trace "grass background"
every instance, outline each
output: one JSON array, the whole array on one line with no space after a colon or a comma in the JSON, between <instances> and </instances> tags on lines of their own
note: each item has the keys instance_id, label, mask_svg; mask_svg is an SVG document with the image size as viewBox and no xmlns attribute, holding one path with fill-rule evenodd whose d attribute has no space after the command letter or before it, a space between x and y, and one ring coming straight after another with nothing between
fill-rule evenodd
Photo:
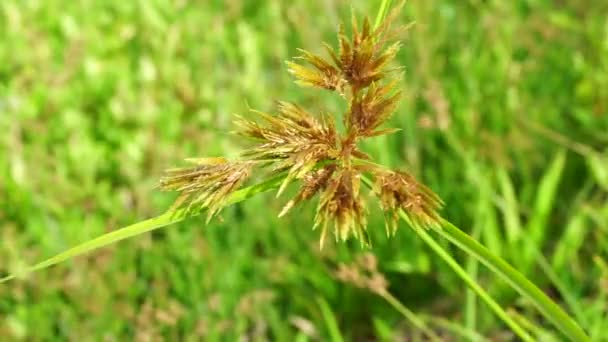
<instances>
[{"instance_id":1,"label":"grass background","mask_svg":"<svg viewBox=\"0 0 608 342\"><path fill-rule=\"evenodd\" d=\"M154 190L161 171L190 156L237 155L242 144L230 134L232 113L246 113L249 107L272 112L275 100L292 100L308 107L340 114L340 101L325 93L296 87L286 72L284 61L297 54L298 46L321 53L321 40L335 44L334 33L341 18L350 18L350 1L295 0L291 1L63 1L3 0L0 9L0 271L15 270L108 231L159 214L169 206L175 196ZM380 163L409 169L443 197L447 205L442 213L528 276L570 312L595 341L608 340L608 24L608 5L600 1L454 1L409 1L400 17L402 23L417 22L406 34L399 62L407 68L403 82L405 97L392 122L404 131L364 146ZM277 200L269 193L225 210L222 218L206 226L202 219L195 219L120 243L21 280L0 285L0 335L10 340L235 339L265 340L326 339L340 335L346 340L403 339L418 335L396 311L375 295L336 280L332 275L336 266L366 252L355 242L318 249L318 232L311 231L314 206L305 206L280 220L275 217L288 196ZM374 253L395 297L423 318L434 320L442 318L496 340L514 339L507 329L407 228L388 241L378 212L370 221ZM534 333L559 340L526 302L483 268L453 248L454 254L474 278L520 320L544 327ZM378 3L354 0L355 13L375 15Z\"/></svg>"}]
</instances>

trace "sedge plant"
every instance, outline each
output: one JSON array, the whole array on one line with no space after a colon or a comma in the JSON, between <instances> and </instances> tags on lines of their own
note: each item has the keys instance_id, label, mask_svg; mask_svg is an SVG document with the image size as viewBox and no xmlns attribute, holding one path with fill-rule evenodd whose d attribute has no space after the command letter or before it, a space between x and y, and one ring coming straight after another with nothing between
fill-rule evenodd
<instances>
[{"instance_id":1,"label":"sedge plant","mask_svg":"<svg viewBox=\"0 0 608 342\"><path fill-rule=\"evenodd\" d=\"M236 133L253 143L238 159L230 160L222 157L186 159L191 166L168 169L160 180L160 190L179 193L176 203L164 214L114 231L83 243L30 267L1 278L0 283L37 271L112 243L181 221L187 218L205 213L207 222L227 206L247 199L259 193L275 189L280 196L291 183L298 183L300 188L295 197L287 201L278 215L284 216L295 206L318 197L318 201L313 229L319 229L321 249L330 234L337 242L354 238L369 247L367 217L373 201L378 203L386 218L386 233L391 237L397 232L400 220L406 223L513 331L521 340L532 341L530 334L516 322L482 289L438 242L431 232L448 240L468 254L476 258L534 304L546 319L573 341L588 341L588 337L573 319L519 272L440 215L439 211L444 204L438 195L405 170L394 170L375 163L360 147L362 140L393 133L397 129L383 126L397 109L401 93L399 87L400 70L391 64L402 45L393 41L400 30L392 27L401 6L397 6L386 16L390 1L383 0L374 25L366 18L359 22L353 14L349 35L344 25L339 26L337 49L324 44L328 58L303 50L295 60L287 62L288 69L299 85L332 92L345 103L342 119L343 132L339 131L336 114L318 113L291 102L279 102L276 114L252 111L254 118L236 117ZM257 170L266 175L267 179L247 187L243 186Z\"/></svg>"}]
</instances>

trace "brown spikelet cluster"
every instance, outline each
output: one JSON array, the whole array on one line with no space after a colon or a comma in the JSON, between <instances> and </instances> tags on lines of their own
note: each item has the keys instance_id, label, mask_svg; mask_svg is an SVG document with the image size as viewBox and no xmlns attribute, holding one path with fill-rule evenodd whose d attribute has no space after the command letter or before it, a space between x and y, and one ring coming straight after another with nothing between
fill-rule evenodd
<instances>
[{"instance_id":1,"label":"brown spikelet cluster","mask_svg":"<svg viewBox=\"0 0 608 342\"><path fill-rule=\"evenodd\" d=\"M428 226L436 223L439 219L436 209L443 205L442 200L431 190L425 186L417 182L415 178L409 174L401 171L386 171L376 173L374 189L381 202L381 206L385 213L386 217L386 222L387 234L392 235L396 232L399 210L403 210L410 218L413 222L421 226Z\"/></svg>"},{"instance_id":2,"label":"brown spikelet cluster","mask_svg":"<svg viewBox=\"0 0 608 342\"><path fill-rule=\"evenodd\" d=\"M334 233L337 239L346 240L351 235L363 242L367 242L367 238L365 233L366 225L366 213L364 201L360 193L361 175L352 168L343 168L338 171L334 177L330 178L327 182L326 188L320 197L315 222L315 227L320 226L322 227L320 244L324 243L330 221L334 221Z\"/></svg>"},{"instance_id":3,"label":"brown spikelet cluster","mask_svg":"<svg viewBox=\"0 0 608 342\"><path fill-rule=\"evenodd\" d=\"M284 207L279 216L284 215L296 205L320 194L314 226L321 228L321 246L330 230L337 240L347 240L351 236L367 244L367 207L361 187L365 177L373 178L373 194L378 198L387 218L387 231L391 236L395 232L398 212L403 209L415 224L427 226L437 223L439 217L437 212L443 204L438 196L405 172L393 171L373 163L368 155L359 149L359 143L362 139L394 132L394 128L382 127L397 109L401 93L398 88L397 68L389 68L400 47L400 43L386 44L395 31L389 26L398 13L398 8L379 27L373 28L368 19L364 19L361 27L353 15L350 37L342 24L338 32L338 50L324 44L330 59L302 50L296 60L288 63L289 72L294 75L298 84L337 92L346 102L343 122L346 130L342 133L336 129L335 115L314 113L290 102L279 102L276 115L253 111L254 118L239 117L236 121L237 133L253 141L254 145L243 152L239 160L229 162L222 158L196 159L194 167L169 170L161 180L161 189L181 192L177 205L192 210L208 209L208 219L218 212L226 203L228 196L242 185L255 168L266 169L268 174L284 173L284 179L278 190L278 197L294 180L302 184L300 190Z\"/></svg>"},{"instance_id":4,"label":"brown spikelet cluster","mask_svg":"<svg viewBox=\"0 0 608 342\"><path fill-rule=\"evenodd\" d=\"M374 254L366 253L357 257L355 261L350 264L341 263L335 271L334 276L339 280L345 283L350 284L358 288L367 290L380 295L386 294L388 289L389 284L385 277L378 268L378 263Z\"/></svg>"},{"instance_id":5,"label":"brown spikelet cluster","mask_svg":"<svg viewBox=\"0 0 608 342\"><path fill-rule=\"evenodd\" d=\"M261 122L252 121L240 118L236 123L239 128L239 133L243 136L253 139L259 144L244 152L243 156L251 160L262 162L267 161L271 163L273 171L288 171L287 176L280 188L278 194L282 193L286 186L294 179L300 179L312 170L320 162L327 159L336 159L339 153L338 146L338 135L333 121L327 115L318 119L312 114L297 105L286 102L279 102L279 114L275 116L266 113L256 112L261 118Z\"/></svg>"},{"instance_id":6,"label":"brown spikelet cluster","mask_svg":"<svg viewBox=\"0 0 608 342\"><path fill-rule=\"evenodd\" d=\"M196 164L196 166L192 167L178 168L166 170L164 175L160 181L160 187L164 190L181 192L174 206L178 207L186 204L188 210L195 208L207 208L207 222L224 206L228 195L237 190L250 175L254 163L247 161L236 161L230 162L223 158L192 158L185 161Z\"/></svg>"}]
</instances>

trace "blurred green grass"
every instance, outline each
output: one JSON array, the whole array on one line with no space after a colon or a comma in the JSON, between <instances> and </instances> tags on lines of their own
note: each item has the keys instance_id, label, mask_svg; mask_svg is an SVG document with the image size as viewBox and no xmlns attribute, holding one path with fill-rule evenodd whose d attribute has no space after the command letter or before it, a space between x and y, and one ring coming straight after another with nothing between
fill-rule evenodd
<instances>
[{"instance_id":1,"label":"blurred green grass","mask_svg":"<svg viewBox=\"0 0 608 342\"><path fill-rule=\"evenodd\" d=\"M271 112L276 100L289 100L340 114L338 103L329 95L293 86L283 64L300 46L320 53L322 40L334 43L334 33L341 18L349 18L351 2L311 0L279 1L57 1L5 0L0 3L0 167L0 271L14 270L102 233L157 214L169 206L174 197L153 189L162 170L189 156L236 155L241 144L230 135L232 113L246 113L249 107ZM408 2L401 17L402 23L416 22L405 36L399 62L407 68L403 82L406 96L392 122L404 131L368 144L365 149L388 166L409 168L445 199L444 215L477 236L482 243L520 269L567 308L596 341L607 339L608 219L608 5L600 1L555 2L538 0L494 1L440 1ZM371 294L339 282L331 275L336 266L363 253L356 242L318 250L318 232L310 231L313 207L307 206L280 220L275 217L285 199L274 200L271 193L225 210L223 219L206 226L199 218L128 241L21 280L0 286L0 335L12 339L232 339L245 336L255 340L304 338L311 333L322 340L335 336L334 322L345 339L397 339L416 335L395 310ZM469 293L464 297L464 285L405 228L395 239L386 240L380 216L371 221L375 253L396 297L417 313L458 322L490 338L511 339L507 329ZM499 302L543 326L529 305L474 262L455 252L457 257ZM354 0L354 11L375 16L377 4ZM305 321L315 329L303 329Z\"/></svg>"}]
</instances>

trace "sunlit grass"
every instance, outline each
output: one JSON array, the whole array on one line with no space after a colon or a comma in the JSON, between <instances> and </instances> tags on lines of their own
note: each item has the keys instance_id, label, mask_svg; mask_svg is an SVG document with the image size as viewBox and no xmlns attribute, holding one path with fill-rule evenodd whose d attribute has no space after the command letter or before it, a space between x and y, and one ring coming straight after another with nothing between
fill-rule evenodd
<instances>
[{"instance_id":1,"label":"sunlit grass","mask_svg":"<svg viewBox=\"0 0 608 342\"><path fill-rule=\"evenodd\" d=\"M110 230L162 212L174 199L152 191L161 169L187 156L235 154L240 147L226 135L232 113L244 113L248 107L270 109L278 98L298 99L314 106L337 106L333 100L295 92L281 62L296 53L295 48L316 46L318 39L330 40L340 17L349 17L349 4L309 1L214 4L105 1L62 4L9 0L0 3L0 176L0 268L7 273ZM399 63L405 65L406 98L392 123L404 131L366 147L383 163L396 167L406 164L450 204L444 214L464 228L478 228L480 241L521 270L573 313L595 341L605 336L606 280L606 167L608 76L604 6L601 1L586 5L570 4L559 8L545 3L481 1L411 2L406 5L403 23L417 22L408 32ZM328 305L344 338L386 335L385 326L394 336L414 334L399 313L372 295L337 282L329 273L333 265L362 253L357 245L328 246L321 253L310 230L312 208L277 221L280 205L263 196L223 212L223 221L206 227L197 219L122 244L0 288L0 336L40 339L60 337L131 337L187 335L225 338L258 334L286 339L311 333L301 325L290 324L296 316L311 324L322 339L331 336L315 294ZM373 251L391 284L391 293L416 313L463 323L463 311L474 312L475 330L485 336L498 336L508 331L490 311L472 299L466 305L462 282L412 234L406 233L386 242L379 231ZM516 310L535 325L551 326L534 316L530 302L519 300L482 267L471 275L503 306ZM532 256L536 250L544 255L560 281L558 292ZM374 3L354 2L356 11L375 13ZM251 296L259 290L269 290L275 296ZM464 265L465 258L456 252L454 257ZM369 222L381 228L380 217Z\"/></svg>"}]
</instances>

